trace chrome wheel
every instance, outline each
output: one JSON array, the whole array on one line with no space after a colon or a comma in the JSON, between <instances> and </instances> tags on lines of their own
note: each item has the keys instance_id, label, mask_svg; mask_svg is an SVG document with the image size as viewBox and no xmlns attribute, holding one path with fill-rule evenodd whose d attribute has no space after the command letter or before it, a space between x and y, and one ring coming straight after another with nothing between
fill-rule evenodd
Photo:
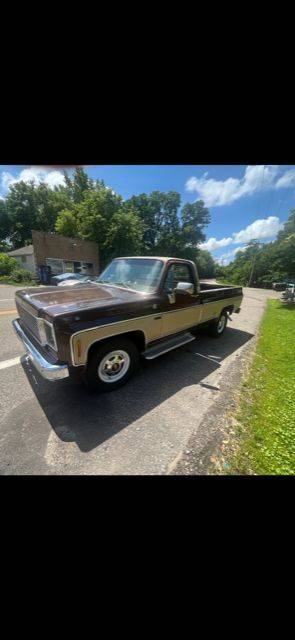
<instances>
[{"instance_id":1,"label":"chrome wheel","mask_svg":"<svg viewBox=\"0 0 295 640\"><path fill-rule=\"evenodd\" d=\"M220 316L217 327L217 331L219 334L222 333L225 327L227 318L226 317L224 314Z\"/></svg>"},{"instance_id":2,"label":"chrome wheel","mask_svg":"<svg viewBox=\"0 0 295 640\"><path fill-rule=\"evenodd\" d=\"M127 372L130 366L130 356L126 351L122 350L116 350L107 354L101 361L98 368L98 377L104 382L108 383L112 383L116 382L122 378Z\"/></svg>"}]
</instances>

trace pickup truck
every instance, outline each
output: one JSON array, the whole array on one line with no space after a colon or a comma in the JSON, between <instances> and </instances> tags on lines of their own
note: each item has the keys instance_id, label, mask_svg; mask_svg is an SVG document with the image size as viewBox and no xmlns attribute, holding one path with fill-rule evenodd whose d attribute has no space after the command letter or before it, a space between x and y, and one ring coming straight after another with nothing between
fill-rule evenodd
<instances>
[{"instance_id":1,"label":"pickup truck","mask_svg":"<svg viewBox=\"0 0 295 640\"><path fill-rule=\"evenodd\" d=\"M195 339L195 330L199 325L207 324L212 337L220 338L225 330L229 313L239 313L243 295L242 288L207 284L199 281L196 265L192 261L174 258L154 257L124 257L114 259L95 281L70 286L58 287L27 288L16 292L16 302L19 318L13 321L14 328L33 364L42 376L50 380L56 380L67 377L76 372L81 372L87 384L98 391L108 391L117 388L127 381L135 371L141 356L150 360Z\"/></svg>"}]
</instances>

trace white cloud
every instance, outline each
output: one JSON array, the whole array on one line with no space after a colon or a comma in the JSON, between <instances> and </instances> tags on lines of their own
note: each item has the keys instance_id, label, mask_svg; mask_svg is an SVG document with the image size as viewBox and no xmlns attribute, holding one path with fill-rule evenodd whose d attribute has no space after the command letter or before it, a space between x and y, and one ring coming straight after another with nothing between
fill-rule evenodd
<instances>
[{"instance_id":1,"label":"white cloud","mask_svg":"<svg viewBox=\"0 0 295 640\"><path fill-rule=\"evenodd\" d=\"M2 186L5 191L9 188L9 186L16 183L21 181L28 182L34 180L35 184L38 185L42 182L46 184L51 188L61 185L65 184L64 178L63 174L59 171L55 170L51 170L47 171L45 167L31 167L23 169L16 177L9 172L2 172L1 181Z\"/></svg>"},{"instance_id":2,"label":"white cloud","mask_svg":"<svg viewBox=\"0 0 295 640\"><path fill-rule=\"evenodd\" d=\"M233 232L232 237L228 237L218 240L214 237L209 238L206 242L199 245L201 249L205 249L211 251L233 244L246 243L253 239L263 239L270 238L276 235L283 226L278 217L274 216L269 216L268 218L256 220L244 229L238 232ZM242 250L239 246L235 251Z\"/></svg>"},{"instance_id":3,"label":"white cloud","mask_svg":"<svg viewBox=\"0 0 295 640\"><path fill-rule=\"evenodd\" d=\"M253 239L262 239L269 238L275 236L282 227L283 226L280 222L278 217L274 216L270 216L265 219L259 219L255 221L244 229L239 232L233 234L234 239L234 243L244 243L248 242Z\"/></svg>"},{"instance_id":4,"label":"white cloud","mask_svg":"<svg viewBox=\"0 0 295 640\"><path fill-rule=\"evenodd\" d=\"M230 177L225 180L217 180L212 178L208 178L208 173L203 174L200 178L192 177L188 179L185 186L187 191L196 193L199 198L203 199L207 206L220 206L233 203L242 197L271 189L285 188L295 184L295 169L288 171L281 175L281 169L279 165L248 165L245 170L244 176L240 179Z\"/></svg>"},{"instance_id":5,"label":"white cloud","mask_svg":"<svg viewBox=\"0 0 295 640\"><path fill-rule=\"evenodd\" d=\"M240 246L229 252L225 253L218 257L222 260L227 259L233 257L240 251L244 252L246 248L247 247Z\"/></svg>"},{"instance_id":6,"label":"white cloud","mask_svg":"<svg viewBox=\"0 0 295 640\"><path fill-rule=\"evenodd\" d=\"M283 188L288 188L294 186L295 186L295 168L284 173L281 177L277 182L276 185L276 189Z\"/></svg>"},{"instance_id":7,"label":"white cloud","mask_svg":"<svg viewBox=\"0 0 295 640\"><path fill-rule=\"evenodd\" d=\"M236 254L240 251L244 252L246 248L247 247L240 246L238 247L237 247L233 250L229 252L223 254L217 258L215 258L215 262L216 262L221 265L227 265L231 262L232 262Z\"/></svg>"},{"instance_id":8,"label":"white cloud","mask_svg":"<svg viewBox=\"0 0 295 640\"><path fill-rule=\"evenodd\" d=\"M222 240L218 240L214 237L210 237L209 240L199 245L201 249L207 250L209 251L213 251L219 248L229 245L233 243L233 238L230 237L221 239Z\"/></svg>"}]
</instances>

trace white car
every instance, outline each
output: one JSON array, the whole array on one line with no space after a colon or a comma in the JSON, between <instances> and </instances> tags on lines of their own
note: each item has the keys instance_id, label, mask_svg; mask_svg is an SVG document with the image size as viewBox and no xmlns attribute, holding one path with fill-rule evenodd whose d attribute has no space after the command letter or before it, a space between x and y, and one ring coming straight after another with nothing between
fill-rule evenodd
<instances>
[{"instance_id":1,"label":"white car","mask_svg":"<svg viewBox=\"0 0 295 640\"><path fill-rule=\"evenodd\" d=\"M61 282L56 286L68 286L75 285L80 283L84 283L88 281L91 281L91 277L89 276L85 276L85 280L84 278L80 278L78 279L73 276L73 278L69 278Z\"/></svg>"}]
</instances>

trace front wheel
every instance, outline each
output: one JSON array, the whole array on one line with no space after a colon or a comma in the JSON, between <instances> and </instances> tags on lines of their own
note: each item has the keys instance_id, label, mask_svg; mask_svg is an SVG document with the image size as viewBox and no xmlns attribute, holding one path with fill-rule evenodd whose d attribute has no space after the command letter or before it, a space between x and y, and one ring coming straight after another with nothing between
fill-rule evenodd
<instances>
[{"instance_id":1,"label":"front wheel","mask_svg":"<svg viewBox=\"0 0 295 640\"><path fill-rule=\"evenodd\" d=\"M218 319L214 320L209 326L209 331L211 336L218 338L224 333L225 329L226 329L228 316L226 311L222 311Z\"/></svg>"},{"instance_id":2,"label":"front wheel","mask_svg":"<svg viewBox=\"0 0 295 640\"><path fill-rule=\"evenodd\" d=\"M114 390L122 386L131 376L138 366L139 360L139 353L137 347L131 340L122 338L110 340L94 349L91 354L89 360L84 378L87 385L93 389L101 392Z\"/></svg>"}]
</instances>

